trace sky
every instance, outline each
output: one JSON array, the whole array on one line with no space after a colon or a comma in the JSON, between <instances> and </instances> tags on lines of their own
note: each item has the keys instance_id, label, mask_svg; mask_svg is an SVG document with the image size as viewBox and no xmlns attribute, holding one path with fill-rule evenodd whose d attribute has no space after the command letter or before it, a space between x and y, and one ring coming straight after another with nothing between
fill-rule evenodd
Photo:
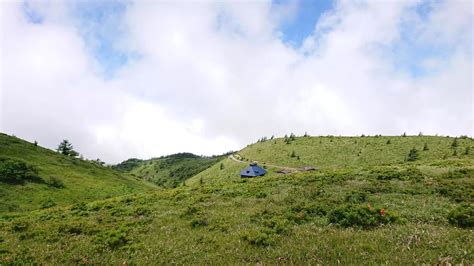
<instances>
[{"instance_id":1,"label":"sky","mask_svg":"<svg viewBox=\"0 0 474 266\"><path fill-rule=\"evenodd\" d=\"M68 139L84 157L115 163L131 158L148 158L180 152L210 155L240 149L264 136L282 136L289 133L317 135L399 135L403 133L433 135L473 135L473 61L474 9L472 1L453 0L417 1L372 1L288 0L266 1L1 1L0 6L0 131L31 141L37 140L39 145L54 149L62 139Z\"/></svg>"}]
</instances>

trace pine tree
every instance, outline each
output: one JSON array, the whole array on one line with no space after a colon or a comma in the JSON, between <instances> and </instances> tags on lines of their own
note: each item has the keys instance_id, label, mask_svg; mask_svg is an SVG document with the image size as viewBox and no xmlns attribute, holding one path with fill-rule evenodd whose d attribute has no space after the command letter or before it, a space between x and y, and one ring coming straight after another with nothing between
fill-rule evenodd
<instances>
[{"instance_id":1,"label":"pine tree","mask_svg":"<svg viewBox=\"0 0 474 266\"><path fill-rule=\"evenodd\" d=\"M57 149L58 152L64 155L74 157L76 157L80 154L73 149L73 145L66 139L64 139L59 145Z\"/></svg>"},{"instance_id":2,"label":"pine tree","mask_svg":"<svg viewBox=\"0 0 474 266\"><path fill-rule=\"evenodd\" d=\"M402 135L402 137L407 137L407 135L405 131Z\"/></svg>"},{"instance_id":3,"label":"pine tree","mask_svg":"<svg viewBox=\"0 0 474 266\"><path fill-rule=\"evenodd\" d=\"M224 168L224 164L222 162L220 165L220 170L223 170Z\"/></svg>"},{"instance_id":4,"label":"pine tree","mask_svg":"<svg viewBox=\"0 0 474 266\"><path fill-rule=\"evenodd\" d=\"M387 140L386 144L391 144L391 140L389 140L391 139Z\"/></svg>"},{"instance_id":5,"label":"pine tree","mask_svg":"<svg viewBox=\"0 0 474 266\"><path fill-rule=\"evenodd\" d=\"M470 153L470 146L467 146L465 149L465 150L464 154L467 155L471 154Z\"/></svg>"},{"instance_id":6,"label":"pine tree","mask_svg":"<svg viewBox=\"0 0 474 266\"><path fill-rule=\"evenodd\" d=\"M297 138L296 137L292 132L290 135L290 140L293 141Z\"/></svg>"},{"instance_id":7,"label":"pine tree","mask_svg":"<svg viewBox=\"0 0 474 266\"><path fill-rule=\"evenodd\" d=\"M34 146L38 146L38 143L35 139L34 144Z\"/></svg>"},{"instance_id":8,"label":"pine tree","mask_svg":"<svg viewBox=\"0 0 474 266\"><path fill-rule=\"evenodd\" d=\"M419 157L418 150L416 148L412 148L409 152L409 153L406 159L408 161L415 161L419 159Z\"/></svg>"},{"instance_id":9,"label":"pine tree","mask_svg":"<svg viewBox=\"0 0 474 266\"><path fill-rule=\"evenodd\" d=\"M454 138L454 139L451 145L451 148L456 149L458 146L459 145L458 142L457 138Z\"/></svg>"},{"instance_id":10,"label":"pine tree","mask_svg":"<svg viewBox=\"0 0 474 266\"><path fill-rule=\"evenodd\" d=\"M429 144L425 143L423 149L423 151L428 151L429 149L428 145Z\"/></svg>"}]
</instances>

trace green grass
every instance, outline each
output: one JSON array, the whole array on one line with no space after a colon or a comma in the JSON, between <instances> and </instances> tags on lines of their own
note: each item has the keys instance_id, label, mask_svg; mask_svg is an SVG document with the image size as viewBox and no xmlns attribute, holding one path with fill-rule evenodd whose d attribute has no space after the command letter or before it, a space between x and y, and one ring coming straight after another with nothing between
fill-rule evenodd
<instances>
[{"instance_id":1,"label":"green grass","mask_svg":"<svg viewBox=\"0 0 474 266\"><path fill-rule=\"evenodd\" d=\"M224 156L218 156L208 157L200 156L189 153L179 153L148 160L129 159L113 167L118 170L129 173L132 175L154 183L160 186L168 188L172 188L176 187L188 179L210 167L226 157Z\"/></svg>"},{"instance_id":2,"label":"green grass","mask_svg":"<svg viewBox=\"0 0 474 266\"><path fill-rule=\"evenodd\" d=\"M409 137L410 141L423 143L427 140L433 154L420 153L420 160L413 162L403 162L403 155L412 148L413 143L397 146L396 140L392 141L393 151L373 148L372 155L385 160L382 166L376 158L366 158L363 163L355 163L345 166L338 162L332 162L323 155L312 155L319 159L307 162L322 169L318 171L281 175L275 173L276 168L268 167L269 173L261 178L241 179L237 173L245 164L226 159L207 169L177 188L159 190L35 211L0 215L0 264L119 264L123 262L141 265L161 263L192 264L350 264L474 264L474 235L471 227L466 226L474 201L474 160L471 155L448 156L443 159L443 153L450 150L450 141L443 138L427 137ZM267 154L265 142L250 146L240 153L251 160L272 159L261 154ZM303 145L294 152L301 154L319 153L314 147ZM380 139L371 137L363 140L361 145L373 145ZM275 154L275 159L267 163L284 164L288 160ZM460 148L472 144L472 140L459 140ZM281 143L272 150L285 149L281 145L294 145ZM346 154L344 158L350 162L351 155ZM462 227L458 223L459 217L463 219ZM327 156L336 156L327 150ZM351 138L359 142L363 138Z\"/></svg>"},{"instance_id":3,"label":"green grass","mask_svg":"<svg viewBox=\"0 0 474 266\"><path fill-rule=\"evenodd\" d=\"M100 166L83 160L68 157L17 138L0 133L0 157L22 161L38 170L38 179L22 184L11 184L0 181L0 212L27 211L49 206L64 206L83 201L90 201L150 190L156 189L154 186L136 178L127 176L109 168ZM63 186L55 186L52 182L59 182Z\"/></svg>"},{"instance_id":4,"label":"green grass","mask_svg":"<svg viewBox=\"0 0 474 266\"><path fill-rule=\"evenodd\" d=\"M280 138L250 145L237 154L250 161L255 160L262 164L273 164L298 167L303 166L313 166L321 168L333 168L358 167L376 165L387 165L399 163L403 163L410 150L415 147L419 151L420 157L420 162L429 162L440 159L474 158L474 151L467 155L463 155L467 146L474 148L474 141L471 139L458 139L457 155L453 156L454 150L451 146L455 138L446 137L424 136L409 136L405 137L393 136L382 136L380 137L298 137L289 144L285 144L284 139ZM423 148L426 143L429 149L423 152ZM290 157L294 150L296 157ZM390 144L386 143L390 140Z\"/></svg>"}]
</instances>

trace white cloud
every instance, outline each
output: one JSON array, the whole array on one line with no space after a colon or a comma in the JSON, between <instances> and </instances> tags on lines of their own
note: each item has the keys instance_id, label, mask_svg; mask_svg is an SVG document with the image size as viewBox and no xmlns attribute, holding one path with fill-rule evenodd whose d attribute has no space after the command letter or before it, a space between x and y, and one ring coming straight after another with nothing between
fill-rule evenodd
<instances>
[{"instance_id":1,"label":"white cloud","mask_svg":"<svg viewBox=\"0 0 474 266\"><path fill-rule=\"evenodd\" d=\"M2 4L2 66L1 92L2 97L0 130L54 147L63 137L68 137L86 157L98 157L109 162L116 162L131 157L144 158L188 150L200 154L213 154L239 148L264 135L282 135L290 132L318 134L399 134L405 131L414 134L421 130L426 134L473 134L472 27L473 16L465 2L448 2L434 5L426 19L416 12L417 2L408 1L386 2L365 2L340 1L332 12L322 16L312 36L308 36L300 50L284 44L277 26L293 14L291 1L288 9L274 8L270 2L246 3L168 3L136 2L129 5L120 26L126 31L116 44L119 49L139 55L120 69L111 80L103 80L99 63L94 58L76 26L65 14L63 7L39 5L39 11L45 18L42 24L29 24L16 3ZM435 74L415 78L406 73L410 70L392 64L397 55L385 48L409 42L417 43L417 48L433 41L433 35L440 47L449 46L449 56L425 58L419 63ZM404 27L408 21L415 24L407 36Z\"/></svg>"}]
</instances>

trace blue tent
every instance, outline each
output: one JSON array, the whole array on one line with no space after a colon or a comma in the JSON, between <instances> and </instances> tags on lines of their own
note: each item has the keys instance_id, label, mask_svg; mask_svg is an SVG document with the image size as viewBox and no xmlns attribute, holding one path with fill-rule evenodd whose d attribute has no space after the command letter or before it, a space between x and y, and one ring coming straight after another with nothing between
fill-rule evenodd
<instances>
[{"instance_id":1,"label":"blue tent","mask_svg":"<svg viewBox=\"0 0 474 266\"><path fill-rule=\"evenodd\" d=\"M242 170L241 171L240 173L241 177L251 177L262 176L266 174L266 170L265 170L256 164L254 162L247 167Z\"/></svg>"}]
</instances>

